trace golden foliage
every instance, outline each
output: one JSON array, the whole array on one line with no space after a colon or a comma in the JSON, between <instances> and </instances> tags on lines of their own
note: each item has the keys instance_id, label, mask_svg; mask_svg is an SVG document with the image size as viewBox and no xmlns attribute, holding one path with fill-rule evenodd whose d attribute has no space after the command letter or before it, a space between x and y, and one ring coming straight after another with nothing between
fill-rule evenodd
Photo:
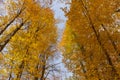
<instances>
[{"instance_id":1,"label":"golden foliage","mask_svg":"<svg viewBox=\"0 0 120 80\"><path fill-rule=\"evenodd\" d=\"M64 57L63 61L67 64L66 65L70 71L72 71L79 79L84 80L84 79L87 80L115 80L115 79L119 80L120 76L118 73L119 73L118 66L116 66L120 63L119 60L119 53L120 51L118 46L120 45L119 40L120 42L119 34L120 36L120 33L116 24L116 19L120 19L118 17L114 18L112 17L118 15L115 11L119 6L118 4L119 0L99 0L101 1L91 0L87 1L83 0L72 0L70 10L66 15L68 18L66 25L66 27L64 31L62 40L60 44L62 47L62 49Z\"/></svg>"}]
</instances>

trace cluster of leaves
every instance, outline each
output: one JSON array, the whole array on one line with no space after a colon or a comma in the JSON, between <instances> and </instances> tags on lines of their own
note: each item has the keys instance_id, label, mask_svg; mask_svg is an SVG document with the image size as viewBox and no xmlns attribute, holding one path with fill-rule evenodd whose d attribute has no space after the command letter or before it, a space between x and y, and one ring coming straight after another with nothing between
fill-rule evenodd
<instances>
[{"instance_id":1,"label":"cluster of leaves","mask_svg":"<svg viewBox=\"0 0 120 80\"><path fill-rule=\"evenodd\" d=\"M119 19L120 13L115 11L120 7L119 5L120 1L118 0L102 0L96 1L98 0L72 0L71 3L70 11L66 13L66 15L68 18L66 25L66 27L64 31L62 40L60 44L62 47L64 58L63 60L66 65L70 71L71 71L76 75L79 80L104 80L119 80L120 78L120 55L119 57L120 53L120 33L119 31L120 23L118 23Z\"/></svg>"},{"instance_id":2,"label":"cluster of leaves","mask_svg":"<svg viewBox=\"0 0 120 80\"><path fill-rule=\"evenodd\" d=\"M0 51L4 50L3 51L4 68L2 71L4 72L9 80L14 79L14 80L29 79L39 80L39 79L43 80L48 77L44 75L47 74L46 71L48 68L48 62L47 62L50 56L52 56L55 51L53 48L55 48L56 41L57 35L54 16L53 11L48 7L41 7L40 4L37 3L33 0L11 0L7 0L6 4L7 12L8 16L3 19L1 19L1 23L2 21L5 25L5 27L0 27L2 32L3 29L2 35L1 33L0 38L1 36L0 43ZM5 49L5 50L2 49L6 48ZM12 19L11 17L12 15ZM8 21L8 25L7 23ZM6 45L7 43L7 47Z\"/></svg>"}]
</instances>

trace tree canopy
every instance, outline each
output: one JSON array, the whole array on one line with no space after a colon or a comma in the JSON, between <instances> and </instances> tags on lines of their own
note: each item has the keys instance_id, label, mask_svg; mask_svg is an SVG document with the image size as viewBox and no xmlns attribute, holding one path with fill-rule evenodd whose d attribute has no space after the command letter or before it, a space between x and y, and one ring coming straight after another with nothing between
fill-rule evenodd
<instances>
[{"instance_id":1,"label":"tree canopy","mask_svg":"<svg viewBox=\"0 0 120 80\"><path fill-rule=\"evenodd\" d=\"M5 7L5 14L0 16L0 79L5 80L61 80L64 75L64 80L120 80L120 22L120 0L57 0L3 0L5 1L0 1L0 3L3 3ZM56 19L55 15L56 15L52 8L53 4L59 2L64 2L61 4L67 4L71 5L60 9L64 12L66 19L67 17L63 30L63 34L57 26L57 23L59 19ZM62 62L57 63L55 64L53 60L55 59L55 62L59 61L59 56L62 55ZM64 68L64 64L68 71L72 72L72 76L68 75ZM63 39L58 40L60 36ZM58 65L62 63L62 66ZM57 68L59 67L63 70ZM57 55L57 59L55 58ZM61 74L64 73L65 75Z\"/></svg>"}]
</instances>

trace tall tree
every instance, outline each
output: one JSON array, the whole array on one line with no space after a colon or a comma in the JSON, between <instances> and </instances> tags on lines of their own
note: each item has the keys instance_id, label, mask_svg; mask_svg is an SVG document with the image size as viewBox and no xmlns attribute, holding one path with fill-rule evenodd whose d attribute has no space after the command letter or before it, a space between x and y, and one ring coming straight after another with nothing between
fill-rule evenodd
<instances>
[{"instance_id":1,"label":"tall tree","mask_svg":"<svg viewBox=\"0 0 120 80\"><path fill-rule=\"evenodd\" d=\"M119 52L120 54L119 45L120 45L119 41L120 41L118 28L116 24L116 20L114 17L115 15L116 17L118 13L115 13L116 9L119 8L119 0L104 0L98 1L92 0L88 1L80 0L72 0L70 10L66 15L68 18L65 30L63 34L63 38L61 44L63 47L63 53L65 58L64 60L69 69L79 77L79 79L93 80L100 79L98 80L105 79L110 79L108 80L118 79L120 78L119 74L119 70L117 69L119 64ZM69 64L73 64L74 65L69 65Z\"/></svg>"},{"instance_id":2,"label":"tall tree","mask_svg":"<svg viewBox=\"0 0 120 80\"><path fill-rule=\"evenodd\" d=\"M7 30L15 21L19 19L19 17L24 10L23 4L24 5L23 3L20 4L19 2L18 5L20 5L19 8L16 9L16 6L13 5L9 7L9 9L7 9L8 13L9 14L1 17L1 21L0 30L1 28L0 33L0 38L1 36L0 43L0 52L3 50L6 45L10 40L12 36L14 36L19 29L26 23L27 19L26 20L22 20L18 26L19 27L17 27L12 30L10 30L12 31L8 33L10 34L3 34L8 31ZM12 14L8 12L11 12L10 8L11 10L11 7L13 8L14 6L15 10L15 11L12 12Z\"/></svg>"},{"instance_id":3,"label":"tall tree","mask_svg":"<svg viewBox=\"0 0 120 80\"><path fill-rule=\"evenodd\" d=\"M16 12L17 9L21 7L19 5L23 3L22 7L24 7L24 11L18 18L9 28L5 34L6 35L10 33L15 29L20 30L15 34L16 33L12 33L14 34L9 42L8 46L6 47L7 53L3 55L5 56L5 60L4 58L7 67L5 67L9 74L9 80L13 79L11 78L19 80L23 78L27 79L27 77L29 77L35 80L40 80L38 79L44 80L47 68L46 64L48 64L47 62L50 56L53 55L54 51L53 47L55 47L57 35L54 16L53 11L48 7L41 7L40 4L39 4L32 0L22 0L15 2L11 0L10 1L8 6L10 7L8 14L9 13L11 15L15 13L11 12L12 11ZM24 25L22 22L22 27L19 27L19 23L21 26L21 23L24 19L26 23ZM20 29L17 29L18 28Z\"/></svg>"}]
</instances>

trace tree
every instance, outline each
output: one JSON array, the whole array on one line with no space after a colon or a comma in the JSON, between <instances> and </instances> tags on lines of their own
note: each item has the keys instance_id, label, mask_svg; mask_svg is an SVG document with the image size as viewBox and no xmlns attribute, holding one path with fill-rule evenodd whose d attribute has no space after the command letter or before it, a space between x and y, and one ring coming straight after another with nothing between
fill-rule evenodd
<instances>
[{"instance_id":1,"label":"tree","mask_svg":"<svg viewBox=\"0 0 120 80\"><path fill-rule=\"evenodd\" d=\"M118 5L119 1L117 0L111 1L113 0L105 0L97 1L89 0L91 1L76 0L72 0L70 10L66 15L68 18L65 30L63 34L63 38L61 44L63 53L65 58L64 61L69 69L71 71L77 75L79 75L79 79L94 80L99 79L97 80L106 79L112 80L118 78L119 80L119 70L117 69L119 64L119 51L120 53L119 47L120 43L119 42L120 38L119 37L120 32L119 34L118 28L116 24L116 19L112 17L115 16L118 18L116 13L114 11L119 7Z\"/></svg>"},{"instance_id":2,"label":"tree","mask_svg":"<svg viewBox=\"0 0 120 80\"><path fill-rule=\"evenodd\" d=\"M8 70L9 77L8 78L9 80L13 79L17 79L17 80L30 78L36 80L40 79L43 80L44 80L46 72L46 70L50 68L47 68L46 69L48 63L49 57L53 54L55 50L52 48L55 48L57 35L55 23L54 15L52 10L48 7L41 7L40 4L37 3L32 0L26 0L15 2L11 0L9 3L11 5L7 5L11 7L9 12L12 16L13 12L12 11L16 12L20 6L18 6L18 3L23 3L22 7L24 7L24 13L22 13L16 21L11 25L9 29L5 34L8 34L12 32L17 27L19 27L18 32L11 37L11 40L9 39L10 40L8 46L6 47L7 51L4 56L5 56L4 61L5 59L5 65L8 66L4 68L7 70ZM22 28L20 27L19 26L20 22L24 20L27 20L25 24L22 24Z\"/></svg>"},{"instance_id":3,"label":"tree","mask_svg":"<svg viewBox=\"0 0 120 80\"><path fill-rule=\"evenodd\" d=\"M24 9L24 7L20 6L21 7L17 9L16 12L17 13L11 14L14 16L10 16L12 15L8 13L9 15L4 17L3 15L1 18L1 22L0 29L1 27L0 34L1 37L0 42L0 52L3 50L6 45L10 40L12 37L13 36L14 36L19 29L25 24L27 20L23 20L18 26L19 27L17 27L8 34L4 35L6 34L4 34L7 30L12 24L14 21L15 23L16 18L17 20L23 11ZM14 7L16 7L15 5ZM23 5L23 4L22 3L22 5ZM9 10L8 11L9 13Z\"/></svg>"}]
</instances>

